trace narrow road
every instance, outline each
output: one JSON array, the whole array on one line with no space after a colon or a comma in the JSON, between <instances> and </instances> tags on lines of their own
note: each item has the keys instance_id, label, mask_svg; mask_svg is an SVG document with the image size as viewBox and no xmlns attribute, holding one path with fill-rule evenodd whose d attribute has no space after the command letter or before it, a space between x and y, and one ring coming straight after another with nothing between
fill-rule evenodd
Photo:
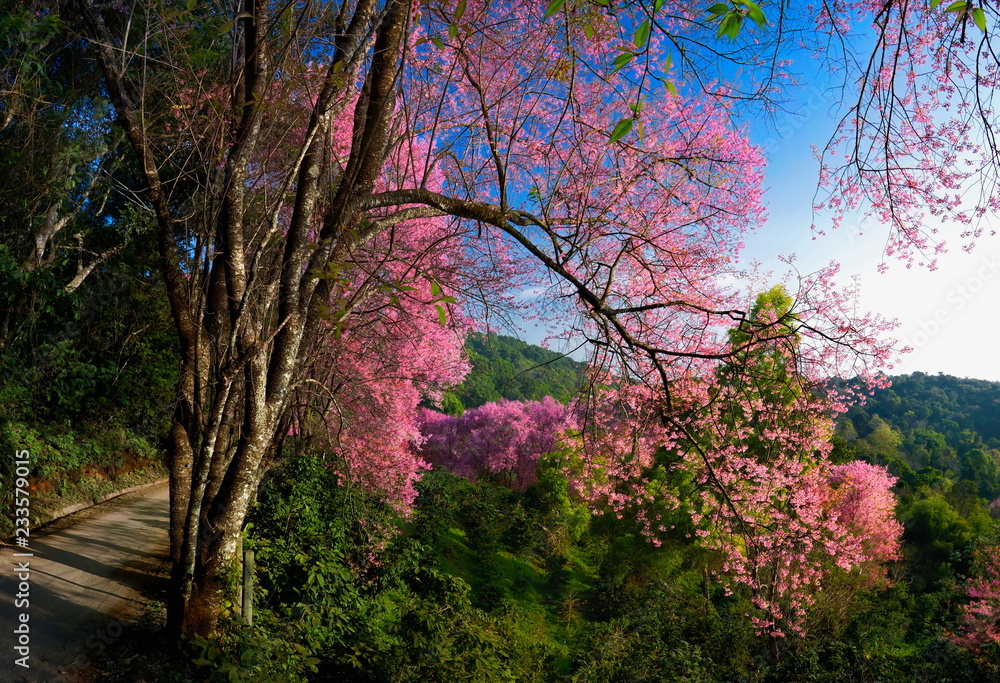
<instances>
[{"instance_id":1,"label":"narrow road","mask_svg":"<svg viewBox=\"0 0 1000 683\"><path fill-rule=\"evenodd\" d=\"M151 597L159 597L164 586L158 572L168 558L168 485L160 484L119 497L61 520L33 537L27 550L33 557L15 557L11 547L0 551L0 683L67 681L73 683L93 680L86 660L112 648L127 626L128 620L137 616ZM24 613L27 617L29 658L27 669L16 663L24 654L15 649ZM28 605L16 603L23 586L20 579L28 578ZM18 570L18 563L27 561L28 571Z\"/></svg>"}]
</instances>

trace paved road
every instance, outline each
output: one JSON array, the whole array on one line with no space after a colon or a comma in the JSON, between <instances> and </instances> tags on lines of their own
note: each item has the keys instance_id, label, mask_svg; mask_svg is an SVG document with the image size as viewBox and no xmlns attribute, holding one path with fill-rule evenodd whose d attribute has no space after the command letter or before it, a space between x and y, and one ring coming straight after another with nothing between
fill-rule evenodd
<instances>
[{"instance_id":1,"label":"paved road","mask_svg":"<svg viewBox=\"0 0 1000 683\"><path fill-rule=\"evenodd\" d=\"M45 682L63 681L73 683L93 680L86 663L88 656L97 656L121 637L124 623L138 615L151 597L160 597L163 587L158 571L168 558L168 485L160 484L121 497L61 520L30 540L31 557L15 557L13 548L0 551L0 683ZM14 650L22 613L28 614L29 670L14 663L23 655ZM29 565L29 606L22 610L15 603L20 584L17 565L26 560Z\"/></svg>"}]
</instances>

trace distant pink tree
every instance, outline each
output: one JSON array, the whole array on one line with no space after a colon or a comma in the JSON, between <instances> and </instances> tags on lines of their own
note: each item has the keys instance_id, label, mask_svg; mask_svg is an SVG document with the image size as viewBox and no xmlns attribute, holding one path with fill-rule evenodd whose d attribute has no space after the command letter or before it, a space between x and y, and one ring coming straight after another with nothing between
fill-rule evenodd
<instances>
[{"instance_id":1,"label":"distant pink tree","mask_svg":"<svg viewBox=\"0 0 1000 683\"><path fill-rule=\"evenodd\" d=\"M571 427L571 414L567 407L548 396L539 401L519 401L503 400L466 411L462 416L452 417L428 410L423 411L421 417L423 440L420 452L429 462L474 480L490 474L516 492L523 490L536 481L536 470L541 458L557 450L562 433Z\"/></svg>"},{"instance_id":2,"label":"distant pink tree","mask_svg":"<svg viewBox=\"0 0 1000 683\"><path fill-rule=\"evenodd\" d=\"M828 503L831 507L831 521L837 524L848 533L844 543L855 543L852 554L867 563L877 565L898 559L902 526L895 518L896 495L891 490L897 479L889 474L884 466L873 465L862 461L855 461L845 464L832 466L829 477L830 491Z\"/></svg>"},{"instance_id":3,"label":"distant pink tree","mask_svg":"<svg viewBox=\"0 0 1000 683\"><path fill-rule=\"evenodd\" d=\"M992 545L981 547L975 554L976 574L966 583L966 592L969 602L962 606L958 620L959 632L953 635L955 642L964 647L976 651L981 651L988 647L997 648L1000 644L1000 547Z\"/></svg>"}]
</instances>

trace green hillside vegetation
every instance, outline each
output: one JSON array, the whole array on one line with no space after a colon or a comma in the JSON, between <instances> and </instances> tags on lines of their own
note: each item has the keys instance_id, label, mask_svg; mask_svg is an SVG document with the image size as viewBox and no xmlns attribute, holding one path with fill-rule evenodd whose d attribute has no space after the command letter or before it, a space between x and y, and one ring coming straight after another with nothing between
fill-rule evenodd
<instances>
[{"instance_id":1,"label":"green hillside vegetation","mask_svg":"<svg viewBox=\"0 0 1000 683\"><path fill-rule=\"evenodd\" d=\"M464 382L453 392L465 409L473 408L503 399L516 400L539 400L548 395L561 402L567 402L575 396L585 380L586 365L564 355L504 335L471 333L466 344L466 350L472 367Z\"/></svg>"},{"instance_id":2,"label":"green hillside vegetation","mask_svg":"<svg viewBox=\"0 0 1000 683\"><path fill-rule=\"evenodd\" d=\"M1000 384L983 381L916 373L911 375L893 378L892 387L877 393L865 406L852 408L841 420L838 431L839 441L848 454L855 453L873 462L889 465L891 471L912 486L920 485L918 476L928 477L943 476L957 484L964 482L974 483L980 496L993 500L1000 494Z\"/></svg>"},{"instance_id":3,"label":"green hillside vegetation","mask_svg":"<svg viewBox=\"0 0 1000 683\"><path fill-rule=\"evenodd\" d=\"M858 458L884 465L899 479L897 516L904 525L905 577L916 594L936 594L970 573L971 552L977 545L997 541L997 510L989 507L1000 495L1000 383L917 373L894 378L891 388L878 392L865 406L853 408L838 421L835 453L843 459Z\"/></svg>"},{"instance_id":4,"label":"green hillside vegetation","mask_svg":"<svg viewBox=\"0 0 1000 683\"><path fill-rule=\"evenodd\" d=\"M898 517L905 527L902 559L890 566L890 586L865 590L850 574L834 572L809 613L807 637L778 641L756 636L745 614L752 608L741 590L729 594L710 575L719 558L697 547L680 531L659 549L643 540L637 520L591 513L570 498L566 481L555 467L543 467L539 482L523 493L437 471L424 476L413 515L400 521L385 505L337 482L316 456L290 449L268 478L252 519L247 543L256 549L260 570L259 621L252 630L231 629L224 644L198 643L175 680L490 681L667 681L860 681L994 681L1000 673L998 652L972 655L951 640L976 546L997 541L997 522L988 508L998 456L987 416L1000 385L916 374L901 379L840 419L834 457L888 464L900 476ZM475 339L478 369L547 355L502 338L494 347ZM570 375L570 365L535 369L537 385L553 385Z\"/></svg>"},{"instance_id":5,"label":"green hillside vegetation","mask_svg":"<svg viewBox=\"0 0 1000 683\"><path fill-rule=\"evenodd\" d=\"M74 266L67 261L54 268L25 273L4 244L0 244L0 447L6 453L27 450L31 452L32 523L69 504L92 501L110 492L165 476L162 445L176 390L176 342L163 292L162 278L149 267L143 277L126 268L111 268L94 278L93 286L69 294L62 289ZM11 458L0 458L0 474L5 482L11 482ZM0 516L0 539L10 536L12 524L9 514ZM12 487L1 486L3 504L10 510ZM138 252L130 255L142 266L152 257Z\"/></svg>"}]
</instances>

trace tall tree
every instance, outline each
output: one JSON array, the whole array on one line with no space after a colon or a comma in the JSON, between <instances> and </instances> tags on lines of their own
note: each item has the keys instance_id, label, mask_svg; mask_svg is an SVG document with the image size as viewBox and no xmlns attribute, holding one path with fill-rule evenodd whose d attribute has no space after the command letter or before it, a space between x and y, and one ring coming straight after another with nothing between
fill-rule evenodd
<instances>
[{"instance_id":1,"label":"tall tree","mask_svg":"<svg viewBox=\"0 0 1000 683\"><path fill-rule=\"evenodd\" d=\"M416 402L391 400L390 381L413 396L454 379L464 321L517 304L520 287L541 293L549 319L565 320L594 347L593 361L607 376L645 386L644 414L673 416L679 393L686 403L711 402L715 367L760 344L776 344L775 327L749 316L746 303L719 280L731 272L743 233L761 223L762 156L732 124L726 96L665 93L641 107L649 70L642 60L619 59L621 17L594 4L567 5L561 21L543 21L544 8L533 2L350 0L340 3L204 3L158 0L132 5L76 0L61 8L104 74L100 85L142 176L141 201L155 220L158 250L181 353L179 396L171 432L171 628L208 635L217 629L224 577L261 478L288 432L309 427L293 408L310 405L347 460L365 457L363 424L390 423ZM811 374L863 371L885 359L889 346L875 337L881 321L856 316L829 269L799 282L794 325L777 333L799 338L797 362ZM671 36L636 32L635 45L662 51ZM417 358L435 348L455 371L433 371ZM410 429L380 430L397 454ZM619 8L639 26L648 9L637 3ZM734 346L723 332L735 323L745 335ZM399 464L411 480L416 468L390 457L383 471ZM688 16L689 7L656 8ZM630 118L620 119L621 105L632 104Z\"/></svg>"}]
</instances>

